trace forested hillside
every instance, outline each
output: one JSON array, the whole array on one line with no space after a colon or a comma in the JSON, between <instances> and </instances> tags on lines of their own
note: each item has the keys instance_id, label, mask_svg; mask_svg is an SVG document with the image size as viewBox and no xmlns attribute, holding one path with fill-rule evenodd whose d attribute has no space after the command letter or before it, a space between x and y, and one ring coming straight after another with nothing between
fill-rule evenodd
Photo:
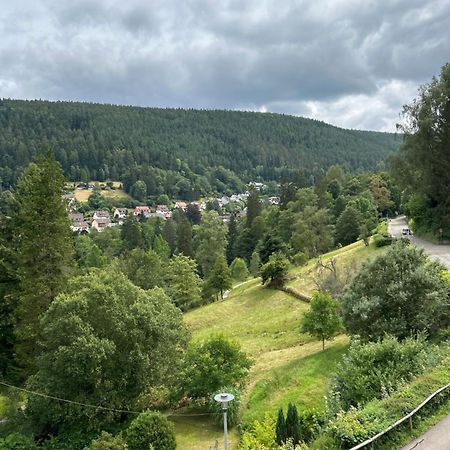
<instances>
[{"instance_id":1,"label":"forested hillside","mask_svg":"<svg viewBox=\"0 0 450 450\"><path fill-rule=\"evenodd\" d=\"M344 164L351 172L373 169L400 145L401 137L392 134L341 129L318 121L290 116L246 112L143 108L82 103L8 100L0 100L0 182L4 189L14 185L18 176L34 156L51 148L61 163L67 177L72 180L97 180L114 179L123 181L127 189L139 178L147 183L148 195L157 195L163 192L173 196L186 197L214 190L221 192L238 189L242 183L258 179L268 181L295 177L300 174L305 178L322 175L331 164Z\"/></svg>"}]
</instances>

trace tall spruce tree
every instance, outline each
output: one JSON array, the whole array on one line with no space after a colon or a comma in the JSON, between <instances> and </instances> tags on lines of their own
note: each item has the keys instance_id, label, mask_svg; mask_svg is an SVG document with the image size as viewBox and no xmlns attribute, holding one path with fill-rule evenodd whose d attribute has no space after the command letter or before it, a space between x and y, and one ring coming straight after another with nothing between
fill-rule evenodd
<instances>
[{"instance_id":1,"label":"tall spruce tree","mask_svg":"<svg viewBox=\"0 0 450 450\"><path fill-rule=\"evenodd\" d=\"M169 246L170 251L170 255L171 257L174 253L176 249L177 245L177 234L175 225L173 219L169 219L165 221L163 229L163 235Z\"/></svg>"},{"instance_id":2,"label":"tall spruce tree","mask_svg":"<svg viewBox=\"0 0 450 450\"><path fill-rule=\"evenodd\" d=\"M10 191L5 191L0 196L0 375L2 378L11 376L14 371L15 365L14 351L16 339L14 331L16 319L17 293L18 286L17 263L17 252L15 251L14 230L14 224L11 218L16 206L14 197Z\"/></svg>"},{"instance_id":3,"label":"tall spruce tree","mask_svg":"<svg viewBox=\"0 0 450 450\"><path fill-rule=\"evenodd\" d=\"M193 257L192 238L192 227L190 221L183 215L178 224L177 231L177 254L183 254L184 256Z\"/></svg>"},{"instance_id":4,"label":"tall spruce tree","mask_svg":"<svg viewBox=\"0 0 450 450\"><path fill-rule=\"evenodd\" d=\"M228 226L227 243L226 254L228 265L235 259L236 254L235 247L238 234L237 227L236 218L234 214L232 214L229 221Z\"/></svg>"},{"instance_id":5,"label":"tall spruce tree","mask_svg":"<svg viewBox=\"0 0 450 450\"><path fill-rule=\"evenodd\" d=\"M254 219L261 214L261 205L259 192L256 188L251 188L249 194L247 201L246 227L249 228L251 227Z\"/></svg>"},{"instance_id":6,"label":"tall spruce tree","mask_svg":"<svg viewBox=\"0 0 450 450\"><path fill-rule=\"evenodd\" d=\"M19 180L15 195L17 203L17 209L13 217L18 265L17 273L19 281L19 287L17 316L18 320L16 352L20 365L24 367L24 374L31 373L34 369L35 359L39 352L39 344L41 333L40 320L54 299L63 289L70 274L74 259L74 252L69 220L65 203L62 198L64 190L64 177L60 166L51 152L37 157L35 162L29 165Z\"/></svg>"}]
</instances>

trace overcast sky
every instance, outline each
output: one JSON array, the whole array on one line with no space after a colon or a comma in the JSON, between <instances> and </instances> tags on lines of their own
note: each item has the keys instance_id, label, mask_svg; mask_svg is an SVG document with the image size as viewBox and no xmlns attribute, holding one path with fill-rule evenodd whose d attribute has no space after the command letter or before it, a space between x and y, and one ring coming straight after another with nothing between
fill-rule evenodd
<instances>
[{"instance_id":1,"label":"overcast sky","mask_svg":"<svg viewBox=\"0 0 450 450\"><path fill-rule=\"evenodd\" d=\"M400 0L227 0L2 0L0 11L0 97L60 100L75 100L148 106L233 109L278 112L316 118L342 127L393 131L403 104L408 103L416 96L418 86L430 80L450 58L450 0Z\"/></svg>"}]
</instances>

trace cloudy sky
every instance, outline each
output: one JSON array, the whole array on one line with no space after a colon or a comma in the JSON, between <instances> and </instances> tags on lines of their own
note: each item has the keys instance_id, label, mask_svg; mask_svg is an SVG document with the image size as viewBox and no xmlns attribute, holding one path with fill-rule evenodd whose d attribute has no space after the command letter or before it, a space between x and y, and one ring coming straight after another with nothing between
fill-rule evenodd
<instances>
[{"instance_id":1,"label":"cloudy sky","mask_svg":"<svg viewBox=\"0 0 450 450\"><path fill-rule=\"evenodd\" d=\"M450 58L450 0L224 0L2 0L0 11L0 97L60 100L76 100L148 106L236 109L277 112L312 117L344 127L378 130L394 130L402 105L416 97L418 86L430 80Z\"/></svg>"}]
</instances>

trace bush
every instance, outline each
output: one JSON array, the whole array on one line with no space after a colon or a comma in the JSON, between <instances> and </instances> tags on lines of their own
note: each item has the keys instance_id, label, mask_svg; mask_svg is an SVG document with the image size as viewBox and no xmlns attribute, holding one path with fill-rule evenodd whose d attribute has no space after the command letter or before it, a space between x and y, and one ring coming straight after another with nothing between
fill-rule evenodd
<instances>
[{"instance_id":1,"label":"bush","mask_svg":"<svg viewBox=\"0 0 450 450\"><path fill-rule=\"evenodd\" d=\"M363 340L376 340L388 333L402 339L419 332L425 332L431 336L437 332L439 328L448 323L450 316L448 297L449 287L442 275L444 268L439 263L429 260L422 250L408 244L398 242L391 246L386 252L363 266L343 294L341 303L344 323L349 333L353 335L360 335Z\"/></svg>"},{"instance_id":2,"label":"bush","mask_svg":"<svg viewBox=\"0 0 450 450\"><path fill-rule=\"evenodd\" d=\"M127 450L128 448L127 444L120 435L116 436L111 435L111 434L106 432L102 432L100 436L97 439L93 440L88 450Z\"/></svg>"},{"instance_id":3,"label":"bush","mask_svg":"<svg viewBox=\"0 0 450 450\"><path fill-rule=\"evenodd\" d=\"M240 258L235 258L232 262L230 266L231 274L233 279L240 281L242 281L248 278L249 274L249 272L246 264L244 260Z\"/></svg>"},{"instance_id":4,"label":"bush","mask_svg":"<svg viewBox=\"0 0 450 450\"><path fill-rule=\"evenodd\" d=\"M417 339L409 338L400 343L395 337L386 337L384 340L366 344L354 340L338 367L332 379L330 396L327 401L330 412L336 413L341 409L346 410L353 406L362 405L375 398L385 397L398 389L401 384L407 382L435 363L439 356L435 349L427 346L423 336Z\"/></svg>"},{"instance_id":5,"label":"bush","mask_svg":"<svg viewBox=\"0 0 450 450\"><path fill-rule=\"evenodd\" d=\"M178 396L186 395L192 399L207 399L214 394L218 393L219 389L224 386L237 386L244 381L250 367L251 363L247 356L241 349L238 343L230 340L222 335L216 335L203 342L191 344L189 348L181 371L179 377Z\"/></svg>"},{"instance_id":6,"label":"bush","mask_svg":"<svg viewBox=\"0 0 450 450\"><path fill-rule=\"evenodd\" d=\"M239 417L239 412L241 404L242 395L241 390L235 387L231 386L221 388L217 392L224 392L229 393L234 395L234 400L228 403L227 416L227 423L230 428L238 424L240 416ZM214 400L213 395L210 400L209 406L209 410L214 414L214 420L219 426L223 427L224 423L223 410L222 405L218 402Z\"/></svg>"},{"instance_id":7,"label":"bush","mask_svg":"<svg viewBox=\"0 0 450 450\"><path fill-rule=\"evenodd\" d=\"M293 261L296 266L302 266L306 264L308 262L309 258L308 254L304 252L299 252L295 254L293 258Z\"/></svg>"},{"instance_id":8,"label":"bush","mask_svg":"<svg viewBox=\"0 0 450 450\"><path fill-rule=\"evenodd\" d=\"M261 272L262 284L266 284L270 287L277 288L282 287L286 281L288 270L289 263L286 257L280 254L274 254L270 256L270 257L268 262L261 267Z\"/></svg>"},{"instance_id":9,"label":"bush","mask_svg":"<svg viewBox=\"0 0 450 450\"><path fill-rule=\"evenodd\" d=\"M176 444L173 427L169 422L166 417L159 413L155 412L143 412L134 420L126 431L126 441L130 450L142 450L150 448L154 448L156 450L173 450L176 448Z\"/></svg>"},{"instance_id":10,"label":"bush","mask_svg":"<svg viewBox=\"0 0 450 450\"><path fill-rule=\"evenodd\" d=\"M374 243L376 247L381 247L391 245L394 239L392 236L385 236L380 234L376 234L374 237Z\"/></svg>"},{"instance_id":11,"label":"bush","mask_svg":"<svg viewBox=\"0 0 450 450\"><path fill-rule=\"evenodd\" d=\"M347 413L341 412L329 424L327 428L327 434L314 442L310 449L333 448L349 448L386 429L400 418L404 416L418 406L427 397L449 381L450 356L443 361L435 368L414 380L387 398L372 400L363 407L357 408L352 407ZM420 411L420 415L416 416L415 421L426 416L440 405L449 396L450 392L446 391L441 395L435 397L430 404ZM335 442L334 446L325 446L315 445L321 440ZM385 439L391 441L401 429L390 432ZM399 446L393 445L389 448L396 448Z\"/></svg>"},{"instance_id":12,"label":"bush","mask_svg":"<svg viewBox=\"0 0 450 450\"><path fill-rule=\"evenodd\" d=\"M38 449L32 437L28 436L18 433L13 433L0 440L0 450L31 450Z\"/></svg>"}]
</instances>

